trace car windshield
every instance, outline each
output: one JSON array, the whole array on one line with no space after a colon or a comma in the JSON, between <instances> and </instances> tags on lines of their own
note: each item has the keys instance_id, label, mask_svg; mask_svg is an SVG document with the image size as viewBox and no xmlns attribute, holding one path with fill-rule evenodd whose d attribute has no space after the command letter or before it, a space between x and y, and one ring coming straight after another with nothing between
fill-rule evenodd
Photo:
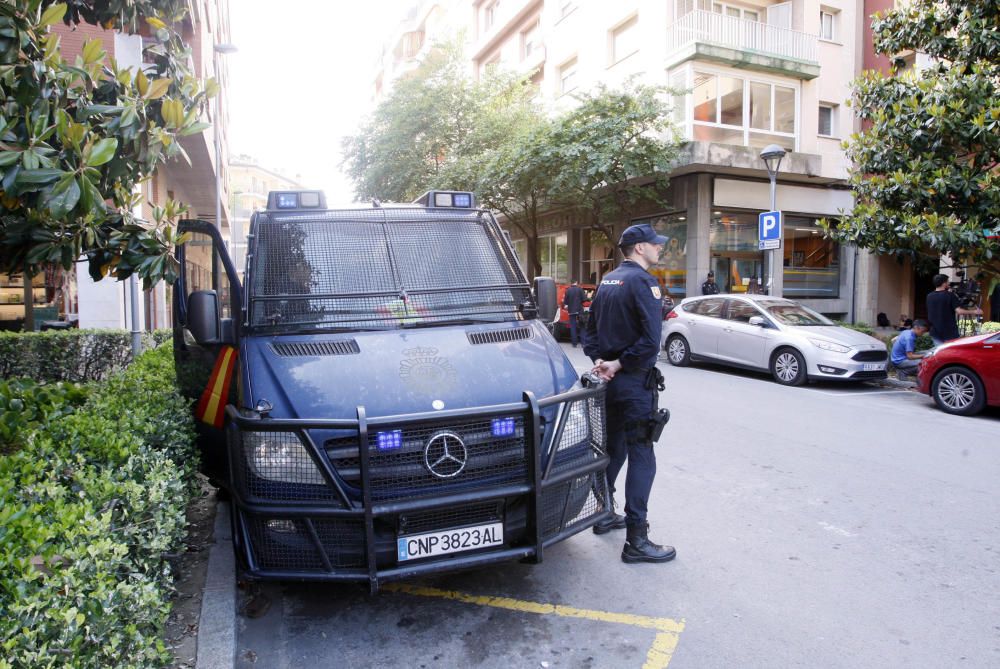
<instances>
[{"instance_id":1,"label":"car windshield","mask_svg":"<svg viewBox=\"0 0 1000 669\"><path fill-rule=\"evenodd\" d=\"M374 208L370 209L301 213L266 214L258 221L249 264L248 302L250 326L272 331L395 329L472 322L500 322L521 318L520 306L530 299L530 289L495 220L486 211L446 211L411 208Z\"/></svg>"},{"instance_id":2,"label":"car windshield","mask_svg":"<svg viewBox=\"0 0 1000 669\"><path fill-rule=\"evenodd\" d=\"M836 325L832 321L820 314L802 305L793 302L773 300L774 301L759 301L758 305L781 324L793 326L831 326Z\"/></svg>"}]
</instances>

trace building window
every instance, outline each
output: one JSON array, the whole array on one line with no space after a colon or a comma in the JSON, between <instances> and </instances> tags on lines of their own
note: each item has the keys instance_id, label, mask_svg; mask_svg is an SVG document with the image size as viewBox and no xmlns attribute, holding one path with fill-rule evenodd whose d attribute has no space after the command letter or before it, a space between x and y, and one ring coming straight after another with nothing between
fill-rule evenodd
<instances>
[{"instance_id":1,"label":"building window","mask_svg":"<svg viewBox=\"0 0 1000 669\"><path fill-rule=\"evenodd\" d=\"M820 30L819 37L824 40L833 41L836 35L835 27L836 21L836 13L828 10L820 10Z\"/></svg>"},{"instance_id":2,"label":"building window","mask_svg":"<svg viewBox=\"0 0 1000 669\"><path fill-rule=\"evenodd\" d=\"M560 18L564 18L573 12L577 7L577 2L573 1L565 1L560 3Z\"/></svg>"},{"instance_id":3,"label":"building window","mask_svg":"<svg viewBox=\"0 0 1000 669\"><path fill-rule=\"evenodd\" d=\"M612 65L621 61L638 51L639 47L637 26L638 20L638 16L634 16L629 19L612 30L610 36L610 52L609 63Z\"/></svg>"},{"instance_id":4,"label":"building window","mask_svg":"<svg viewBox=\"0 0 1000 669\"><path fill-rule=\"evenodd\" d=\"M836 105L824 104L820 104L818 110L818 134L822 136L831 137L835 137L836 117Z\"/></svg>"},{"instance_id":5,"label":"building window","mask_svg":"<svg viewBox=\"0 0 1000 669\"><path fill-rule=\"evenodd\" d=\"M657 278L662 292L671 296L675 302L686 296L686 264L687 220L686 211L633 220L632 224L648 223L659 233L669 238L659 261L648 269L649 273Z\"/></svg>"},{"instance_id":6,"label":"building window","mask_svg":"<svg viewBox=\"0 0 1000 669\"><path fill-rule=\"evenodd\" d=\"M500 0L494 0L487 4L484 10L483 19L483 26L484 32L492 28L496 22L498 15Z\"/></svg>"},{"instance_id":7,"label":"building window","mask_svg":"<svg viewBox=\"0 0 1000 669\"><path fill-rule=\"evenodd\" d=\"M540 48L540 35L538 22L535 23L521 33L521 56L522 60L526 60Z\"/></svg>"},{"instance_id":8,"label":"building window","mask_svg":"<svg viewBox=\"0 0 1000 669\"><path fill-rule=\"evenodd\" d=\"M553 277L558 284L567 282L568 275L567 232L539 237L539 258L542 270L541 275Z\"/></svg>"},{"instance_id":9,"label":"building window","mask_svg":"<svg viewBox=\"0 0 1000 669\"><path fill-rule=\"evenodd\" d=\"M693 88L692 139L761 147L773 143L794 151L796 128L796 90L790 87L713 73L695 72Z\"/></svg>"},{"instance_id":10,"label":"building window","mask_svg":"<svg viewBox=\"0 0 1000 669\"><path fill-rule=\"evenodd\" d=\"M712 11L732 18L755 21L760 21L760 16L759 11L755 9L750 9L726 3L712 2Z\"/></svg>"},{"instance_id":11,"label":"building window","mask_svg":"<svg viewBox=\"0 0 1000 669\"><path fill-rule=\"evenodd\" d=\"M574 58L564 64L559 68L560 86L560 94L565 94L575 89L577 85L577 59Z\"/></svg>"},{"instance_id":12,"label":"building window","mask_svg":"<svg viewBox=\"0 0 1000 669\"><path fill-rule=\"evenodd\" d=\"M786 216L784 226L783 261L783 295L792 299L809 298L839 298L840 278L840 246L823 235L814 218L797 216Z\"/></svg>"}]
</instances>

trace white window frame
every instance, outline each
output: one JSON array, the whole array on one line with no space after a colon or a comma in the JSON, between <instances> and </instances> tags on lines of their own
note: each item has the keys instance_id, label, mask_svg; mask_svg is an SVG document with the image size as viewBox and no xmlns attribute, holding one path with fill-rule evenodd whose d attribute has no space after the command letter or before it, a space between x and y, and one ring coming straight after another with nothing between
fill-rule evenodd
<instances>
[{"instance_id":1,"label":"white window frame","mask_svg":"<svg viewBox=\"0 0 1000 669\"><path fill-rule=\"evenodd\" d=\"M500 0L493 0L484 6L483 13L483 30L486 32L493 28L496 23L498 8L499 10Z\"/></svg>"},{"instance_id":2,"label":"white window frame","mask_svg":"<svg viewBox=\"0 0 1000 669\"><path fill-rule=\"evenodd\" d=\"M567 60L558 68L559 80L559 94L564 95L571 92L577 88L577 84L575 80L578 75L578 57L574 56ZM572 74L572 85L568 87L566 85L567 73Z\"/></svg>"},{"instance_id":3,"label":"white window frame","mask_svg":"<svg viewBox=\"0 0 1000 669\"><path fill-rule=\"evenodd\" d=\"M608 33L608 67L613 66L635 54L640 50L638 31L639 27L638 14L633 14L610 29ZM617 44L617 38L631 32L630 36L634 43L634 47L626 53L618 53Z\"/></svg>"},{"instance_id":4,"label":"white window frame","mask_svg":"<svg viewBox=\"0 0 1000 669\"><path fill-rule=\"evenodd\" d=\"M820 10L819 39L822 40L832 42L836 41L838 32L837 30L838 12L822 6ZM824 21L829 17L829 34L825 34Z\"/></svg>"},{"instance_id":5,"label":"white window frame","mask_svg":"<svg viewBox=\"0 0 1000 669\"><path fill-rule=\"evenodd\" d=\"M520 32L520 53L522 61L529 59L541 46L540 39L541 35L540 28L540 23L537 19L533 24Z\"/></svg>"},{"instance_id":6,"label":"white window frame","mask_svg":"<svg viewBox=\"0 0 1000 669\"><path fill-rule=\"evenodd\" d=\"M571 1L566 1L560 2L560 13L559 20L566 18L576 10L578 6L578 2L570 0Z\"/></svg>"},{"instance_id":7,"label":"white window frame","mask_svg":"<svg viewBox=\"0 0 1000 669\"><path fill-rule=\"evenodd\" d=\"M669 72L668 80L673 84L675 76L683 72L686 92L683 96L683 122L679 125L686 139L693 140L695 125L743 131L743 146L749 146L750 134L770 134L792 139L793 150L798 151L802 131L801 84L796 81L754 74L750 75L745 71L739 71L710 66L700 62L696 66L690 62ZM694 104L693 97L694 77L696 73L735 78L743 81L743 122L742 126L694 120ZM790 133L750 128L750 83L770 85L771 101L770 128L774 129L776 116L775 95L775 85L794 90L794 132ZM716 118L721 118L720 99L716 94Z\"/></svg>"},{"instance_id":8,"label":"white window frame","mask_svg":"<svg viewBox=\"0 0 1000 669\"><path fill-rule=\"evenodd\" d=\"M817 134L819 137L828 138L839 139L839 134L837 131L837 120L839 108L839 105L832 103L827 103L821 102L818 106L818 110L828 109L830 112L830 134L825 134L819 131L819 123L817 123Z\"/></svg>"},{"instance_id":9,"label":"white window frame","mask_svg":"<svg viewBox=\"0 0 1000 669\"><path fill-rule=\"evenodd\" d=\"M758 7L748 7L727 2L717 2L713 1L710 5L710 11L734 18L759 22L762 22L762 8ZM728 10L737 10L738 16L730 16ZM757 18L753 19L747 18L746 13L753 13ZM719 7L722 11L716 12L716 7Z\"/></svg>"}]
</instances>

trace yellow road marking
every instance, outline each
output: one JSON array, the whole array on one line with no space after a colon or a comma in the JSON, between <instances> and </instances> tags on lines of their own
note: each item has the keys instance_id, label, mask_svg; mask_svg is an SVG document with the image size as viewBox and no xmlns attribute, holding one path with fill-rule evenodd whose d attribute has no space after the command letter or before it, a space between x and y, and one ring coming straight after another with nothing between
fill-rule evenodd
<instances>
[{"instance_id":1,"label":"yellow road marking","mask_svg":"<svg viewBox=\"0 0 1000 669\"><path fill-rule=\"evenodd\" d=\"M534 602L503 597L480 596L428 587L401 583L392 583L382 586L383 590L419 596L446 599L476 605L542 615L552 615L628 625L657 631L652 647L649 649L643 669L666 669L676 648L680 634L684 629L684 622L666 618L657 618L632 614L617 613L571 607L567 606Z\"/></svg>"}]
</instances>

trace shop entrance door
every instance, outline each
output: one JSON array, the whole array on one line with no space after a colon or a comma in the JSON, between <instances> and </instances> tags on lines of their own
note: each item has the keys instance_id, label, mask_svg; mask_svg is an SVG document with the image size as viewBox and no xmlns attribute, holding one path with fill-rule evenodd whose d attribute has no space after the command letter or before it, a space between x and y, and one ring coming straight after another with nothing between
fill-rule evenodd
<instances>
[{"instance_id":1,"label":"shop entrance door","mask_svg":"<svg viewBox=\"0 0 1000 669\"><path fill-rule=\"evenodd\" d=\"M763 254L758 252L729 252L713 255L711 265L721 292L728 293L761 293L764 280L764 263Z\"/></svg>"}]
</instances>

